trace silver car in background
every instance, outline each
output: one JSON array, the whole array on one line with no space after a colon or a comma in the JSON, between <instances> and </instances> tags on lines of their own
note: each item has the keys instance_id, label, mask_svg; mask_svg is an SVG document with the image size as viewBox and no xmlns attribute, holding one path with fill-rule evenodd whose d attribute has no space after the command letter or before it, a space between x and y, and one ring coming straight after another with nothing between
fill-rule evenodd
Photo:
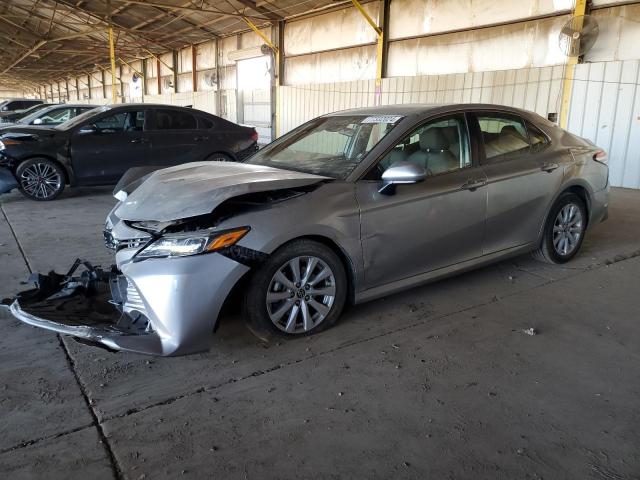
<instances>
[{"instance_id":1,"label":"silver car in background","mask_svg":"<svg viewBox=\"0 0 640 480\"><path fill-rule=\"evenodd\" d=\"M187 354L209 348L223 303L237 301L251 330L263 339L275 336L294 337L316 333L336 324L346 302L360 303L508 257L534 251L538 259L563 264L577 254L588 228L607 218L609 184L605 153L587 141L566 132L536 114L498 105L400 105L342 111L313 119L275 141L243 163L220 162L192 163L155 171L129 171L114 193L119 202L107 217L105 232L106 245L115 250L116 264L106 271L79 260L67 274L34 275L35 288L5 302L15 317L27 323L114 349L161 355Z\"/></svg>"}]
</instances>

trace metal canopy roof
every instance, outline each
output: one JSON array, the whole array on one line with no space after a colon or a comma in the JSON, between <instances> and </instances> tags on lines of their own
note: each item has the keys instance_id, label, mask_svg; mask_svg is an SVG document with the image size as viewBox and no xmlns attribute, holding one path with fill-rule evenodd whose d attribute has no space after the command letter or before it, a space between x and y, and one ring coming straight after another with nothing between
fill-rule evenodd
<instances>
[{"instance_id":1,"label":"metal canopy roof","mask_svg":"<svg viewBox=\"0 0 640 480\"><path fill-rule=\"evenodd\" d=\"M0 6L0 83L6 86L36 86L41 83L96 71L96 64L104 68L109 60L108 30L109 16L108 0L4 0ZM156 55L175 49L248 30L245 17L259 27L352 2L331 0L111 0L111 19L115 36L116 55L127 60L149 57L151 52Z\"/></svg>"}]
</instances>

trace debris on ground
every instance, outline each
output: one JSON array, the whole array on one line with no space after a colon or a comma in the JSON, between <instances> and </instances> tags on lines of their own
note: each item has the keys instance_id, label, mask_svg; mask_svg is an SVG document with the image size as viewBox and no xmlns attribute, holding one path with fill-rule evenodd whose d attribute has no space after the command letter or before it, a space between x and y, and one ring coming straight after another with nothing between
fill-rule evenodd
<instances>
[{"instance_id":1,"label":"debris on ground","mask_svg":"<svg viewBox=\"0 0 640 480\"><path fill-rule=\"evenodd\" d=\"M521 330L525 333L525 334L533 336L538 334L538 332L535 328L531 327L529 328Z\"/></svg>"}]
</instances>

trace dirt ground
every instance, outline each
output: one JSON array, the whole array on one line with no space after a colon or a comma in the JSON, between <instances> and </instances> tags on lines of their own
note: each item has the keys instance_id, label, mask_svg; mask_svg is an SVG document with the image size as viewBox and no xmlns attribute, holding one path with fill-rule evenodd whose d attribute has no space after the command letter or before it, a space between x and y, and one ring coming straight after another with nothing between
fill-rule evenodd
<instances>
[{"instance_id":1,"label":"dirt ground","mask_svg":"<svg viewBox=\"0 0 640 480\"><path fill-rule=\"evenodd\" d=\"M544 265L525 256L349 309L336 327L313 337L264 346L251 335L238 317L225 318L215 337L214 347L207 353L177 358L158 358L105 351L23 325L2 310L0 317L0 474L3 478L90 479L116 478L139 479L185 478L244 479L396 479L640 479L640 191L613 189L609 221L590 230L579 257L564 267ZM68 190L58 202L29 202L16 193L0 197L0 297L14 294L31 271L65 270L77 256L109 266L113 255L103 247L101 228L113 201L108 188ZM524 332L534 327L536 336Z\"/></svg>"}]
</instances>

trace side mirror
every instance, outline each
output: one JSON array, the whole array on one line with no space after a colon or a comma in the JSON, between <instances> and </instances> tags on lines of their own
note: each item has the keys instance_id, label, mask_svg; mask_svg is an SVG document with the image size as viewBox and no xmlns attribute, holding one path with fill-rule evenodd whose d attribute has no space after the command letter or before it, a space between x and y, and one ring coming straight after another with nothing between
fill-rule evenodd
<instances>
[{"instance_id":1,"label":"side mirror","mask_svg":"<svg viewBox=\"0 0 640 480\"><path fill-rule=\"evenodd\" d=\"M43 123L42 119L38 118L33 121L34 126L35 125L39 125L43 124Z\"/></svg>"},{"instance_id":2,"label":"side mirror","mask_svg":"<svg viewBox=\"0 0 640 480\"><path fill-rule=\"evenodd\" d=\"M402 184L413 184L423 181L427 176L426 170L422 167L413 163L402 161L398 161L391 165L382 175L383 184L379 190L379 193L388 195L393 194L395 185Z\"/></svg>"},{"instance_id":3,"label":"side mirror","mask_svg":"<svg viewBox=\"0 0 640 480\"><path fill-rule=\"evenodd\" d=\"M92 124L88 124L90 125L85 125L81 127L78 131L78 134L93 134L98 132L98 130L96 126Z\"/></svg>"}]
</instances>

